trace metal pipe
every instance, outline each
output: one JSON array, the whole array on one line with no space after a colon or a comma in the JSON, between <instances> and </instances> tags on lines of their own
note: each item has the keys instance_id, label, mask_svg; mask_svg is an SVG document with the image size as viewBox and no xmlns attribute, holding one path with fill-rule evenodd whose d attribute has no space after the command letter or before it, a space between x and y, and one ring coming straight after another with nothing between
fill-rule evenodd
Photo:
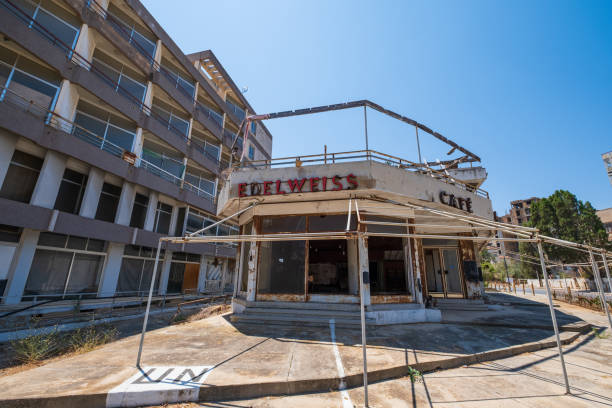
<instances>
[{"instance_id":1,"label":"metal pipe","mask_svg":"<svg viewBox=\"0 0 612 408\"><path fill-rule=\"evenodd\" d=\"M350 226L352 207L352 199L349 199L349 202L347 220L346 230L347 232L350 230Z\"/></svg>"},{"instance_id":2,"label":"metal pipe","mask_svg":"<svg viewBox=\"0 0 612 408\"><path fill-rule=\"evenodd\" d=\"M506 258L505 248L505 244L503 240L499 242L500 243L504 265L505 270L506 274L506 279L508 283L510 283L508 269ZM502 232L498 230L497 235L498 233L498 238L503 238Z\"/></svg>"},{"instance_id":3,"label":"metal pipe","mask_svg":"<svg viewBox=\"0 0 612 408\"><path fill-rule=\"evenodd\" d=\"M367 154L368 160L369 158L369 150L368 135L367 116L367 106L365 105L363 106L364 114L364 120L365 140L365 146Z\"/></svg>"},{"instance_id":4,"label":"metal pipe","mask_svg":"<svg viewBox=\"0 0 612 408\"><path fill-rule=\"evenodd\" d=\"M612 282L610 279L610 275L608 263L607 258L607 256L605 252L602 252L601 255L604 265L606 273L607 280L608 286L610 293L612 293Z\"/></svg>"},{"instance_id":5,"label":"metal pipe","mask_svg":"<svg viewBox=\"0 0 612 408\"><path fill-rule=\"evenodd\" d=\"M141 358L143 346L144 338L148 321L153 290L154 288L157 271L160 253L162 241L159 240L157 249L156 258L153 271L149 292L143 325L143 327L139 344L139 348L137 358L136 367L140 367Z\"/></svg>"},{"instance_id":6,"label":"metal pipe","mask_svg":"<svg viewBox=\"0 0 612 408\"><path fill-rule=\"evenodd\" d=\"M589 253L592 266L591 266L593 271L594 277L598 291L602 307L608 319L609 327L612 332L612 321L607 303L605 298L605 294L603 288L603 284L597 264L596 264L592 249L589 246Z\"/></svg>"},{"instance_id":7,"label":"metal pipe","mask_svg":"<svg viewBox=\"0 0 612 408\"><path fill-rule=\"evenodd\" d=\"M369 407L368 394L367 364L367 356L366 333L365 316L364 293L364 279L366 271L361 271L359 267L360 294L360 309L361 331L362 343L363 365L363 375L364 397L364 403L366 408ZM360 248L365 247L364 239L361 234L358 239Z\"/></svg>"},{"instance_id":8,"label":"metal pipe","mask_svg":"<svg viewBox=\"0 0 612 408\"><path fill-rule=\"evenodd\" d=\"M538 240L537 243L541 266L544 277L549 307L557 344L563 373L565 382L566 394L570 394L570 387L565 364L563 354L557 322L555 314L551 292L548 279L548 274L547 269L545 265L545 260L542 245L540 240Z\"/></svg>"},{"instance_id":9,"label":"metal pipe","mask_svg":"<svg viewBox=\"0 0 612 408\"><path fill-rule=\"evenodd\" d=\"M418 132L418 128L419 127L415 126L416 138L418 152L418 156L419 164L421 164L422 163L422 159L421 154L419 136Z\"/></svg>"}]
</instances>

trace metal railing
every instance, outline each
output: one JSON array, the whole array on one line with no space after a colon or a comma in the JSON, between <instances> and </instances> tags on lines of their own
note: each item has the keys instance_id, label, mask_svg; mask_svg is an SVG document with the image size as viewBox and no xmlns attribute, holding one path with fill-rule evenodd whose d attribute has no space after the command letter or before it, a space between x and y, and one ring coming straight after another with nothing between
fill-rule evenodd
<instances>
[{"instance_id":1,"label":"metal railing","mask_svg":"<svg viewBox=\"0 0 612 408\"><path fill-rule=\"evenodd\" d=\"M244 120L246 116L246 112L242 109L233 103L228 100L226 100L226 105L230 111L234 113L240 120Z\"/></svg>"},{"instance_id":2,"label":"metal railing","mask_svg":"<svg viewBox=\"0 0 612 408\"><path fill-rule=\"evenodd\" d=\"M220 130L224 129L223 128L223 116L203 104L199 102L196 102L196 109L203 113L206 116L212 120L215 125L217 125Z\"/></svg>"},{"instance_id":3,"label":"metal railing","mask_svg":"<svg viewBox=\"0 0 612 408\"><path fill-rule=\"evenodd\" d=\"M151 110L144 102L133 96L130 92L91 63L87 59L71 49L71 48L60 40L39 23L31 18L25 12L8 0L1 0L0 4L5 5L14 14L27 24L36 27L36 31L40 33L55 46L59 47L66 55L67 58L74 63L83 67L93 73L116 92L138 107L139 110L157 120L169 130L176 134L189 144L193 143L197 151L206 156L218 164L219 160L205 151L204 146L192 141L181 131L157 113ZM107 146L112 154L119 155L119 153L113 146ZM76 135L79 137L83 136L91 142L91 140L88 135ZM95 4L100 7L94 0L90 0L89 5ZM134 47L139 44L133 43ZM105 148L107 143L104 143Z\"/></svg>"},{"instance_id":4,"label":"metal railing","mask_svg":"<svg viewBox=\"0 0 612 408\"><path fill-rule=\"evenodd\" d=\"M130 152L118 146L83 127L23 97L10 89L0 86L0 95L3 95L0 100L0 104L5 103L9 104L31 114L36 117L44 120L45 124L59 130L72 135L100 149L120 158L124 158L125 154ZM137 158L135 165L177 185L182 188L193 192L202 197L209 198L210 202L214 200L209 194L197 187L141 158Z\"/></svg>"},{"instance_id":5,"label":"metal railing","mask_svg":"<svg viewBox=\"0 0 612 408\"><path fill-rule=\"evenodd\" d=\"M454 185L460 188L486 198L490 198L488 192L479 188L475 188L462 181L452 177L441 170L436 169L401 158L372 150L360 150L354 151L285 157L262 160L247 160L241 163L236 163L234 167L243 166L274 168L291 167L299 167L303 165L331 164L347 162L364 161L364 160L377 162L390 166L422 174L426 174L445 183Z\"/></svg>"}]
</instances>

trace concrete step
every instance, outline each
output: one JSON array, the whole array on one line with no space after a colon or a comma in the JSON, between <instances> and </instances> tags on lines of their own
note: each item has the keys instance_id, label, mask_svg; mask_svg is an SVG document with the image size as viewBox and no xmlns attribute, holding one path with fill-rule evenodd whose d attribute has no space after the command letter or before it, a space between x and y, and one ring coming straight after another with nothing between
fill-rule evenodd
<instances>
[{"instance_id":1,"label":"concrete step","mask_svg":"<svg viewBox=\"0 0 612 408\"><path fill-rule=\"evenodd\" d=\"M286 302L264 301L245 301L238 299L237 301L243 304L248 308L279 308L301 310L305 309L310 310L323 310L328 311L332 310L337 311L359 311L359 304L344 303L333 303L311 302Z\"/></svg>"},{"instance_id":2,"label":"concrete step","mask_svg":"<svg viewBox=\"0 0 612 408\"><path fill-rule=\"evenodd\" d=\"M252 314L248 315L243 313L244 314L235 314L231 316L231 321L242 323L262 325L288 325L314 327L329 327L329 318L310 316L300 316L264 315ZM359 318L355 320L342 318L344 319L335 319L335 327L354 328L359 328L361 323ZM375 324L370 319L366 320L366 324Z\"/></svg>"},{"instance_id":3,"label":"concrete step","mask_svg":"<svg viewBox=\"0 0 612 408\"><path fill-rule=\"evenodd\" d=\"M329 311L317 309L300 309L278 308L255 308L247 307L243 313L249 315L279 315L302 316L314 316L332 318L353 318L360 319L360 315L359 311L335 311L333 310Z\"/></svg>"},{"instance_id":4,"label":"concrete step","mask_svg":"<svg viewBox=\"0 0 612 408\"><path fill-rule=\"evenodd\" d=\"M440 310L450 310L473 311L485 311L490 310L488 306L483 304L481 305L454 304L453 304L438 304L434 307Z\"/></svg>"}]
</instances>

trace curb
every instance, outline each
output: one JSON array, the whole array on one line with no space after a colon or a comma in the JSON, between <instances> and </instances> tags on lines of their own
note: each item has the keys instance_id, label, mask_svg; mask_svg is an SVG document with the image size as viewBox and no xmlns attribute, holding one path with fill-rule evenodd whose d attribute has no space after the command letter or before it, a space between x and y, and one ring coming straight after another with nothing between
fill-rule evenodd
<instances>
[{"instance_id":1,"label":"curb","mask_svg":"<svg viewBox=\"0 0 612 408\"><path fill-rule=\"evenodd\" d=\"M199 386L197 402L205 402L259 398L267 396L276 396L333 391L339 390L342 382L345 387L351 388L361 386L363 381L362 374L353 374L342 379L338 377L289 381L226 385L218 386ZM513 356L519 354L537 351L542 349L556 347L556 340L550 340L529 343L435 361L417 363L411 366L403 365L378 370L368 371L368 379L370 383L378 382L408 376L410 367L424 373L439 370L445 370ZM69 395L53 397L47 397L5 400L0 400L0 407L15 408L66 408L95 407L107 408L107 393L97 393L93 394ZM571 343L590 329L591 325L587 323L583 325L582 330L574 330L572 335L560 341L565 345ZM166 402L179 403L188 401L182 400L179 395L176 401L160 401L160 403Z\"/></svg>"}]
</instances>

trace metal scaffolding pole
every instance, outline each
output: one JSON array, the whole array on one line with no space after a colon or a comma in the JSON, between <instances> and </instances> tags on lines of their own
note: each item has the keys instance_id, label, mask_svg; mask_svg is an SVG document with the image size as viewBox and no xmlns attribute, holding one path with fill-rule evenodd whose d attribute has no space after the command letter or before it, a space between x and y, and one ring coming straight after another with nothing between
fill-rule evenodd
<instances>
[{"instance_id":1,"label":"metal scaffolding pole","mask_svg":"<svg viewBox=\"0 0 612 408\"><path fill-rule=\"evenodd\" d=\"M137 358L136 367L140 367L141 358L143 346L144 338L148 321L153 290L154 288L158 266L161 247L162 242L160 238L158 244L156 256L150 287L147 303L141 336L139 344L139 348Z\"/></svg>"},{"instance_id":2,"label":"metal scaffolding pole","mask_svg":"<svg viewBox=\"0 0 612 408\"><path fill-rule=\"evenodd\" d=\"M549 307L550 311L557 344L558 345L559 355L563 372L566 390L566 394L570 394L570 388L565 364L563 354L557 322L555 314L551 292L548 279L548 274L545 262L544 254L541 242L541 240L538 240L537 243L541 266L544 277L548 300Z\"/></svg>"},{"instance_id":3,"label":"metal scaffolding pole","mask_svg":"<svg viewBox=\"0 0 612 408\"><path fill-rule=\"evenodd\" d=\"M591 247L589 247L589 252L594 278L600 299L602 307L608 319L609 327L612 333L612 321L607 303L606 304L605 294L603 288L603 282L602 282L599 269L595 261L595 258Z\"/></svg>"},{"instance_id":4,"label":"metal scaffolding pole","mask_svg":"<svg viewBox=\"0 0 612 408\"><path fill-rule=\"evenodd\" d=\"M608 287L608 288L611 294L612 292L612 282L610 279L610 275L608 263L607 258L607 256L605 252L601 252L601 256L603 260L604 265L607 279Z\"/></svg>"}]
</instances>

